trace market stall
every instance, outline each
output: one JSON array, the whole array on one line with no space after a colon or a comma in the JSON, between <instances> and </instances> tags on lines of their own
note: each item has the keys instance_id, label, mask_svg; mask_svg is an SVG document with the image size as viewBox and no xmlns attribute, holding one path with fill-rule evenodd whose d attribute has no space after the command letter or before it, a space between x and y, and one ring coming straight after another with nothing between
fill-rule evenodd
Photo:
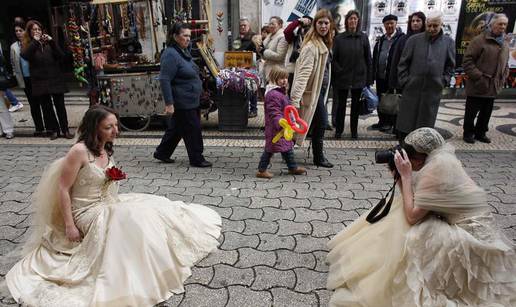
<instances>
[{"instance_id":1,"label":"market stall","mask_svg":"<svg viewBox=\"0 0 516 307\"><path fill-rule=\"evenodd\" d=\"M192 7L192 1L173 1L173 16L166 17L164 0L93 0L88 2L83 1L70 3L53 9L53 24L62 26L67 49L73 54L74 77L82 84L90 88L89 93L92 104L99 103L112 107L118 112L121 118L120 124L124 129L140 131L148 127L153 117L158 116L163 112L164 104L158 79L160 55L162 50L166 47L166 36L167 26L173 22L178 21L190 23L192 30L193 54L198 53L196 42L205 42L206 52L210 53L208 40L210 0L200 1L196 8ZM205 84L206 92L203 96L201 107L206 115L213 110L213 102L210 98L209 87L210 80L214 92L216 72L210 72L204 59L199 55L196 60L201 68L201 78Z\"/></svg>"}]
</instances>

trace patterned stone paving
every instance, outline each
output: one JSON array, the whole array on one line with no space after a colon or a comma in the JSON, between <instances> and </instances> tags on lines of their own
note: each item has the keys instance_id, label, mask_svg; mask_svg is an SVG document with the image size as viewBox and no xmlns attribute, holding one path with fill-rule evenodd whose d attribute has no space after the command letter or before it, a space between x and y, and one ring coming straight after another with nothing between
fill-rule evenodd
<instances>
[{"instance_id":1,"label":"patterned stone paving","mask_svg":"<svg viewBox=\"0 0 516 307\"><path fill-rule=\"evenodd\" d=\"M256 179L254 174L262 149L246 147L207 146L205 154L215 165L210 169L189 168L184 147L178 148L176 164L167 165L158 163L151 158L154 146L139 146L117 146L115 158L130 177L122 184L121 193L130 191L152 193L173 199L204 204L217 211L223 218L223 232L219 249L197 264L193 270L193 274L186 282L184 294L174 296L161 306L326 306L331 294L325 287L328 268L325 262L327 251L326 243L337 233L372 206L388 188L391 178L385 166L373 164L374 150L364 149L329 148L326 155L337 166L330 170L314 167L303 152L296 150L296 160L309 169L306 176L290 176L279 156L274 156L271 170L276 176L270 180ZM24 241L31 211L29 200L45 165L65 153L68 147L54 142L38 145L13 144L3 141L0 158L0 256ZM488 193L488 200L498 224L511 240L516 241L516 153L504 151L460 151L459 156L469 173ZM11 297L0 297L0 305L15 306ZM0 267L0 275L4 277L10 266ZM32 138L18 138L14 141L32 141ZM352 142L340 141L334 144L346 144ZM121 139L137 143L141 140Z\"/></svg>"}]
</instances>

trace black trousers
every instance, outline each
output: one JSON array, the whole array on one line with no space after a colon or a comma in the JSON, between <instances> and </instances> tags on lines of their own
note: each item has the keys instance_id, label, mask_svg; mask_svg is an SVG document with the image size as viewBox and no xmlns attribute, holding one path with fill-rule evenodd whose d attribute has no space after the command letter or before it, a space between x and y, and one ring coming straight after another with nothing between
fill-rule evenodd
<instances>
[{"instance_id":1,"label":"black trousers","mask_svg":"<svg viewBox=\"0 0 516 307\"><path fill-rule=\"evenodd\" d=\"M346 105L349 89L338 90L338 101L339 101L336 114L336 134L342 134L344 130L345 123L346 109ZM355 136L357 135L357 131L358 123L360 108L360 97L363 89L351 89L351 107L350 124L351 134Z\"/></svg>"},{"instance_id":2,"label":"black trousers","mask_svg":"<svg viewBox=\"0 0 516 307\"><path fill-rule=\"evenodd\" d=\"M382 126L394 126L396 122L396 115L392 115L383 113L379 111L379 107L378 110L378 115L380 128ZM382 94L390 92L389 91L389 85L388 80L381 79L377 79L376 82L376 88L378 97L380 101L379 103L381 103L381 98Z\"/></svg>"},{"instance_id":3,"label":"black trousers","mask_svg":"<svg viewBox=\"0 0 516 307\"><path fill-rule=\"evenodd\" d=\"M67 114L64 101L64 93L58 94L50 94L39 96L34 96L33 98L41 107L43 111L43 115L46 126L48 131L65 133L69 131L68 124ZM53 111L55 106L55 112ZM55 117L57 112L57 118Z\"/></svg>"},{"instance_id":4,"label":"black trousers","mask_svg":"<svg viewBox=\"0 0 516 307\"><path fill-rule=\"evenodd\" d=\"M32 96L32 85L30 77L24 77L24 81L25 85L24 91L30 106L30 110L33 121L35 126L35 130L39 132L43 132L45 130L45 126L43 120L42 107L39 101ZM47 125L46 130L50 130Z\"/></svg>"},{"instance_id":5,"label":"black trousers","mask_svg":"<svg viewBox=\"0 0 516 307\"><path fill-rule=\"evenodd\" d=\"M467 96L466 101L464 120L463 128L464 132L464 136L476 136L480 137L485 135L488 130L488 126L490 118L492 113L494 102L494 98L490 98L478 97ZM476 123L474 122L476 117L477 119Z\"/></svg>"},{"instance_id":6,"label":"black trousers","mask_svg":"<svg viewBox=\"0 0 516 307\"><path fill-rule=\"evenodd\" d=\"M161 157L169 157L172 155L181 139L183 139L185 144L189 159L190 164L199 164L205 160L202 154L204 149L201 131L200 116L200 109L194 109L184 110L176 109L173 114L173 115L168 118L168 126L162 139L161 142L156 149L156 154Z\"/></svg>"}]
</instances>

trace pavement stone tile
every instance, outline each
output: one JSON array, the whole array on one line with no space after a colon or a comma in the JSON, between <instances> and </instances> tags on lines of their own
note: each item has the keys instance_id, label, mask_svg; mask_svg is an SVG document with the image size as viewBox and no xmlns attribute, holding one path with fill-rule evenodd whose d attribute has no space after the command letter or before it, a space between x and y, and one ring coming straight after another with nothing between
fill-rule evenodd
<instances>
[{"instance_id":1,"label":"pavement stone tile","mask_svg":"<svg viewBox=\"0 0 516 307\"><path fill-rule=\"evenodd\" d=\"M251 285L255 279L255 276L252 268L240 268L222 264L214 266L214 276L210 284L211 287L216 288L224 288L231 285L236 285L251 286Z\"/></svg>"},{"instance_id":2,"label":"pavement stone tile","mask_svg":"<svg viewBox=\"0 0 516 307\"><path fill-rule=\"evenodd\" d=\"M264 214L262 218L263 221L275 221L284 219L287 220L293 220L295 215L295 212L291 209L280 209L269 207L265 207L261 210L263 210ZM279 204L279 199L278 202Z\"/></svg>"},{"instance_id":3,"label":"pavement stone tile","mask_svg":"<svg viewBox=\"0 0 516 307\"><path fill-rule=\"evenodd\" d=\"M293 270L278 270L270 267L264 266L257 266L253 268L256 276L252 284L251 289L256 290L267 290L278 287L294 288L296 281L296 276Z\"/></svg>"},{"instance_id":4,"label":"pavement stone tile","mask_svg":"<svg viewBox=\"0 0 516 307\"><path fill-rule=\"evenodd\" d=\"M276 255L274 251L260 251L255 249L247 248L239 248L238 251L238 260L234 267L243 268L249 268L254 267L260 265L272 267L274 266L277 260Z\"/></svg>"},{"instance_id":5,"label":"pavement stone tile","mask_svg":"<svg viewBox=\"0 0 516 307\"><path fill-rule=\"evenodd\" d=\"M316 210L300 207L302 208L294 208L293 211L295 212L295 216L294 221L297 222L308 222L316 220L323 221L324 221L328 220L328 216L325 210Z\"/></svg>"},{"instance_id":6,"label":"pavement stone tile","mask_svg":"<svg viewBox=\"0 0 516 307\"><path fill-rule=\"evenodd\" d=\"M328 250L327 246L327 242L330 240L326 238L318 238L312 237L308 235L294 235L296 243L295 251L303 253L304 252L312 252L322 250L322 251L326 251Z\"/></svg>"},{"instance_id":7,"label":"pavement stone tile","mask_svg":"<svg viewBox=\"0 0 516 307\"><path fill-rule=\"evenodd\" d=\"M254 234L267 233L271 233L273 234L278 232L279 227L277 222L271 222L273 221L268 222L255 219L248 219L244 221L245 225L245 229L242 234L250 235Z\"/></svg>"},{"instance_id":8,"label":"pavement stone tile","mask_svg":"<svg viewBox=\"0 0 516 307\"><path fill-rule=\"evenodd\" d=\"M267 291L255 291L243 286L228 286L229 294L229 299L226 307L231 307L254 306L272 306L272 294Z\"/></svg>"},{"instance_id":9,"label":"pavement stone tile","mask_svg":"<svg viewBox=\"0 0 516 307\"><path fill-rule=\"evenodd\" d=\"M217 249L211 253L205 258L200 261L197 265L199 267L211 267L217 264L221 264L234 265L238 260L239 255L237 250L227 250Z\"/></svg>"},{"instance_id":10,"label":"pavement stone tile","mask_svg":"<svg viewBox=\"0 0 516 307\"><path fill-rule=\"evenodd\" d=\"M259 246L257 248L258 250L265 251L271 251L281 249L286 249L293 250L296 244L295 238L292 236L279 236L275 234L261 234L257 236L259 236L260 240Z\"/></svg>"},{"instance_id":11,"label":"pavement stone tile","mask_svg":"<svg viewBox=\"0 0 516 307\"><path fill-rule=\"evenodd\" d=\"M273 296L273 306L278 307L289 307L293 306L300 307L317 306L318 302L317 298L315 294L304 294L300 293L287 289L280 288L270 289Z\"/></svg>"},{"instance_id":12,"label":"pavement stone tile","mask_svg":"<svg viewBox=\"0 0 516 307\"><path fill-rule=\"evenodd\" d=\"M304 208L308 208L312 205L309 199L299 199L292 197L280 197L279 199L281 203L280 208L283 209L290 209L304 207Z\"/></svg>"},{"instance_id":13,"label":"pavement stone tile","mask_svg":"<svg viewBox=\"0 0 516 307\"><path fill-rule=\"evenodd\" d=\"M279 228L278 235L283 236L288 236L296 234L310 234L312 231L312 227L310 223L305 223L297 222L286 220L280 220L276 222L279 224Z\"/></svg>"},{"instance_id":14,"label":"pavement stone tile","mask_svg":"<svg viewBox=\"0 0 516 307\"><path fill-rule=\"evenodd\" d=\"M244 235L231 231L227 231L223 233L224 237L224 241L220 248L226 250L230 250L237 249L241 247L247 247L256 248L262 242L257 235Z\"/></svg>"},{"instance_id":15,"label":"pavement stone tile","mask_svg":"<svg viewBox=\"0 0 516 307\"><path fill-rule=\"evenodd\" d=\"M318 272L305 268L295 268L294 271L297 277L296 281L296 285L294 289L298 292L306 293L310 293L316 290L321 290L326 289L327 273L325 272Z\"/></svg>"},{"instance_id":16,"label":"pavement stone tile","mask_svg":"<svg viewBox=\"0 0 516 307\"><path fill-rule=\"evenodd\" d=\"M206 307L221 306L225 306L228 300L229 294L226 288L213 289L206 286L195 284L185 285L185 293L184 297L179 306L184 307Z\"/></svg>"},{"instance_id":17,"label":"pavement stone tile","mask_svg":"<svg viewBox=\"0 0 516 307\"><path fill-rule=\"evenodd\" d=\"M201 284L206 286L211 282L214 277L214 267L193 267L192 270L192 274L185 282L185 284Z\"/></svg>"},{"instance_id":18,"label":"pavement stone tile","mask_svg":"<svg viewBox=\"0 0 516 307\"><path fill-rule=\"evenodd\" d=\"M233 213L230 218L232 220L238 220L257 219L261 219L263 215L264 214L262 209L249 209L249 208L233 206L232 209L233 209Z\"/></svg>"},{"instance_id":19,"label":"pavement stone tile","mask_svg":"<svg viewBox=\"0 0 516 307\"><path fill-rule=\"evenodd\" d=\"M312 225L312 231L311 236L319 238L323 237L327 237L331 239L334 235L341 231L345 226L343 223L330 223L318 221L313 221L309 223Z\"/></svg>"},{"instance_id":20,"label":"pavement stone tile","mask_svg":"<svg viewBox=\"0 0 516 307\"><path fill-rule=\"evenodd\" d=\"M274 267L281 270L285 270L297 268L303 268L314 269L316 265L315 255L311 253L301 253L295 252L288 250L276 250L277 259L276 263Z\"/></svg>"},{"instance_id":21,"label":"pavement stone tile","mask_svg":"<svg viewBox=\"0 0 516 307\"><path fill-rule=\"evenodd\" d=\"M222 232L236 232L242 234L243 232L246 227L245 222L241 220L236 221L228 219L223 219L223 227ZM250 234L245 234L248 235Z\"/></svg>"}]
</instances>

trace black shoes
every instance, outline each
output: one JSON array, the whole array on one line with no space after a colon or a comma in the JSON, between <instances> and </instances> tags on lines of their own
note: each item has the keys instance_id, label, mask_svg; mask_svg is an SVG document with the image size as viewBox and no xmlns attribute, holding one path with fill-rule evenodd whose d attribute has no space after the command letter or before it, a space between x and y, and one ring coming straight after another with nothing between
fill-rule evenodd
<instances>
[{"instance_id":1,"label":"black shoes","mask_svg":"<svg viewBox=\"0 0 516 307\"><path fill-rule=\"evenodd\" d=\"M335 135L335 139L341 139L342 138L342 134L340 133L336 133Z\"/></svg>"},{"instance_id":2,"label":"black shoes","mask_svg":"<svg viewBox=\"0 0 516 307\"><path fill-rule=\"evenodd\" d=\"M473 136L471 135L464 135L463 138L464 142L471 144L474 144L475 142L475 140Z\"/></svg>"},{"instance_id":3,"label":"black shoes","mask_svg":"<svg viewBox=\"0 0 516 307\"><path fill-rule=\"evenodd\" d=\"M54 140L58 138L58 133L56 132L50 132L49 137L50 140Z\"/></svg>"},{"instance_id":4,"label":"black shoes","mask_svg":"<svg viewBox=\"0 0 516 307\"><path fill-rule=\"evenodd\" d=\"M212 167L212 163L206 160L203 161L198 163L192 164L190 164L191 166L196 167L203 168Z\"/></svg>"},{"instance_id":5,"label":"black shoes","mask_svg":"<svg viewBox=\"0 0 516 307\"><path fill-rule=\"evenodd\" d=\"M255 111L250 111L248 114L248 118L253 118L257 117L257 112Z\"/></svg>"},{"instance_id":6,"label":"black shoes","mask_svg":"<svg viewBox=\"0 0 516 307\"><path fill-rule=\"evenodd\" d=\"M478 140L480 142L489 144L490 142L491 144L491 139L485 135L477 136L476 134L475 139Z\"/></svg>"},{"instance_id":7,"label":"black shoes","mask_svg":"<svg viewBox=\"0 0 516 307\"><path fill-rule=\"evenodd\" d=\"M373 130L379 130L381 126L380 127L380 123L376 123L372 125L371 128Z\"/></svg>"},{"instance_id":8,"label":"black shoes","mask_svg":"<svg viewBox=\"0 0 516 307\"><path fill-rule=\"evenodd\" d=\"M156 152L154 152L153 157L158 160L162 161L164 163L169 163L167 164L174 163L175 161L175 160L170 158L164 157L162 157L158 156Z\"/></svg>"},{"instance_id":9,"label":"black shoes","mask_svg":"<svg viewBox=\"0 0 516 307\"><path fill-rule=\"evenodd\" d=\"M328 161L325 157L323 157L321 158L316 160L315 158L314 161L314 165L321 167L328 168L333 168L334 165Z\"/></svg>"},{"instance_id":10,"label":"black shoes","mask_svg":"<svg viewBox=\"0 0 516 307\"><path fill-rule=\"evenodd\" d=\"M386 133L390 133L388 132L392 131L392 126L390 125L384 125L380 127L379 126L379 131Z\"/></svg>"}]
</instances>

